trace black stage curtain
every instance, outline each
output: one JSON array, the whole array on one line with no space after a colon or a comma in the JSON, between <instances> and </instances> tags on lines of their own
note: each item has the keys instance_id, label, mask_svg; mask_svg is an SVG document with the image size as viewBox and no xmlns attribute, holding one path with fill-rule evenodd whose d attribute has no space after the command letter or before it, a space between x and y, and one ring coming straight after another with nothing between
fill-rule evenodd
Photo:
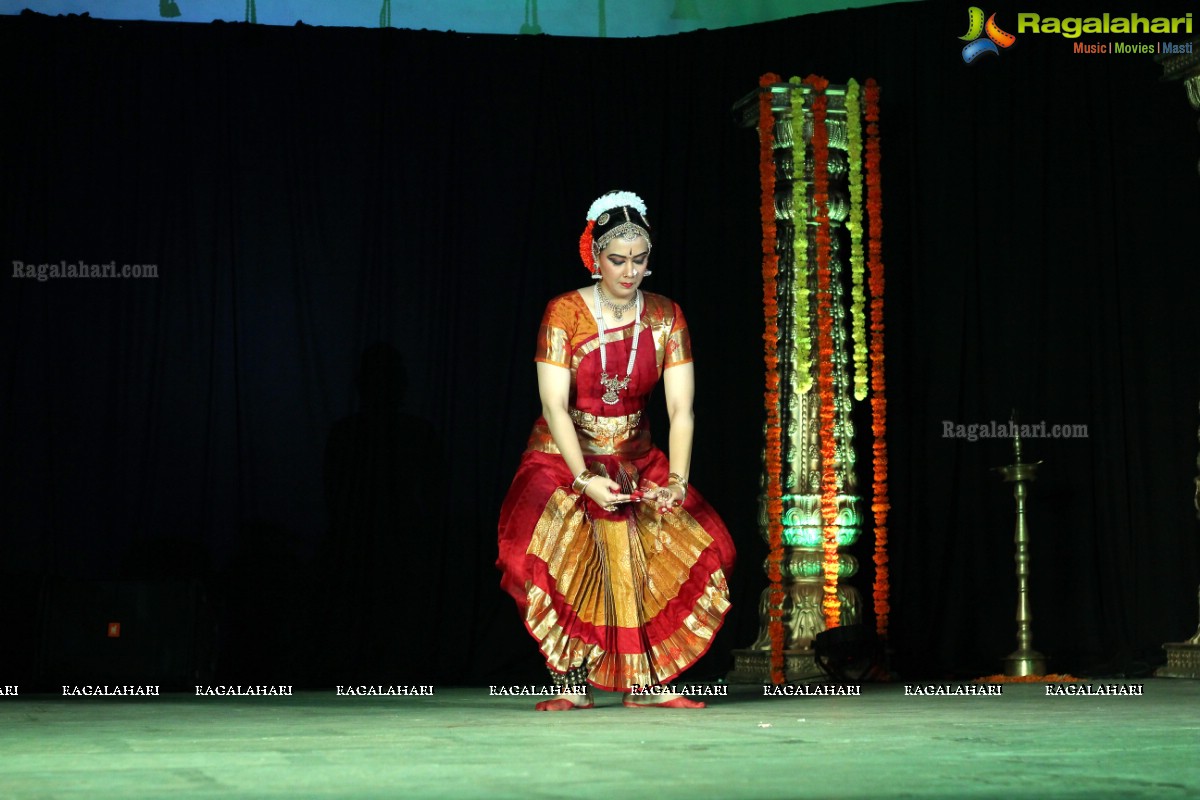
<instances>
[{"instance_id":1,"label":"black stage curtain","mask_svg":"<svg viewBox=\"0 0 1200 800\"><path fill-rule=\"evenodd\" d=\"M219 676L313 685L370 678L450 684L541 676L538 657L493 569L497 512L539 405L531 354L544 302L588 280L574 253L587 204L605 189L632 188L647 198L657 233L651 289L678 299L689 316L699 363L694 479L727 521L741 550L730 620L691 678L719 675L755 636L764 549L755 523L763 420L756 134L733 124L730 108L766 72L880 80L884 161L894 666L906 678L994 673L1015 644L1011 490L989 468L1011 462L1010 442L945 438L944 424L1008 420L1087 425L1087 438L1026 441L1026 458L1046 461L1029 500L1035 642L1058 672L1131 675L1162 659L1160 643L1187 638L1196 622L1198 534L1192 500L1200 374L1194 233L1200 204L1194 112L1149 56L1077 56L1063 37L1023 35L1013 49L966 66L959 55L966 8L942 3L907 3L657 39L585 40L407 31L110 22L29 14L0 18L0 105L4 110L2 253L7 262L155 264L157 279L40 281L4 275L0 296L0 518L7 641L0 668L18 678L32 674L39 598L62 580L200 579L220 624ZM861 479L869 487L869 426L859 424ZM857 584L869 598L872 573L868 530Z\"/></svg>"}]
</instances>

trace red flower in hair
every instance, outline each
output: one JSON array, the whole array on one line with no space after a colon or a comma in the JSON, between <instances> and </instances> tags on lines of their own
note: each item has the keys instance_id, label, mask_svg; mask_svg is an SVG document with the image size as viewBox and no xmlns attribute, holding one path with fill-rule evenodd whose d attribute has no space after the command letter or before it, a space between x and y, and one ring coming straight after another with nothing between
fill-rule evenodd
<instances>
[{"instance_id":1,"label":"red flower in hair","mask_svg":"<svg viewBox=\"0 0 1200 800\"><path fill-rule=\"evenodd\" d=\"M591 273L595 271L595 267L593 253L593 231L595 224L595 220L589 220L586 227L580 239L579 250L581 258L586 269Z\"/></svg>"}]
</instances>

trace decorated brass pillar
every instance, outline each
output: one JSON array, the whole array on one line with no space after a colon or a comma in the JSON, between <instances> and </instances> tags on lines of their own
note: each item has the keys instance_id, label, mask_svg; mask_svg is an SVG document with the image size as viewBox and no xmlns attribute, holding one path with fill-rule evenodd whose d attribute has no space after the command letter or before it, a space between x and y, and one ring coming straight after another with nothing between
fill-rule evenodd
<instances>
[{"instance_id":1,"label":"decorated brass pillar","mask_svg":"<svg viewBox=\"0 0 1200 800\"><path fill-rule=\"evenodd\" d=\"M1183 83L1188 102L1194 110L1200 111L1200 36L1188 41L1171 45L1169 50L1154 58L1163 67L1163 80L1178 80ZM1200 678L1200 626L1196 633L1186 641L1163 644L1168 663L1155 672L1157 677ZM1198 455L1193 504L1200 519L1200 456ZM1200 159L1196 167L1200 173Z\"/></svg>"},{"instance_id":2,"label":"decorated brass pillar","mask_svg":"<svg viewBox=\"0 0 1200 800\"><path fill-rule=\"evenodd\" d=\"M864 603L858 589L844 581L858 573L858 560L845 550L861 536L863 513L855 466L855 433L851 415L852 400L866 398L868 381L864 271L863 187L860 89L855 82L840 87L812 77L803 82L795 78L790 82L769 82L734 105L744 127L758 126L762 145L764 244L764 298L767 309L767 340L775 339L775 366L767 343L767 421L759 501L759 530L772 550L764 567L771 581L759 600L760 633L748 649L736 650L731 682L798 682L823 676L813 659L812 639L829 626L861 623ZM882 390L882 297L879 301L879 385ZM885 572L886 557L877 554L876 561ZM773 443L770 427L775 424L777 440Z\"/></svg>"}]
</instances>

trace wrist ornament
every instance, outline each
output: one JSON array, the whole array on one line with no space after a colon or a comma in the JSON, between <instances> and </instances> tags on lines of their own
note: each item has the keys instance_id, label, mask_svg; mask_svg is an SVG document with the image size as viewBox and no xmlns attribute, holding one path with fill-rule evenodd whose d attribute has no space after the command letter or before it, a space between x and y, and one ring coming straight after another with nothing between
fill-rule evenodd
<instances>
[{"instance_id":1,"label":"wrist ornament","mask_svg":"<svg viewBox=\"0 0 1200 800\"><path fill-rule=\"evenodd\" d=\"M688 485L686 480L682 476L677 473L671 472L669 476L668 488L672 486L678 486L682 492L683 496L681 500L676 502L676 505L681 505L686 498L688 489Z\"/></svg>"},{"instance_id":2,"label":"wrist ornament","mask_svg":"<svg viewBox=\"0 0 1200 800\"><path fill-rule=\"evenodd\" d=\"M597 477L596 474L585 468L575 478L572 484L572 490L581 495L584 493L589 482Z\"/></svg>"}]
</instances>

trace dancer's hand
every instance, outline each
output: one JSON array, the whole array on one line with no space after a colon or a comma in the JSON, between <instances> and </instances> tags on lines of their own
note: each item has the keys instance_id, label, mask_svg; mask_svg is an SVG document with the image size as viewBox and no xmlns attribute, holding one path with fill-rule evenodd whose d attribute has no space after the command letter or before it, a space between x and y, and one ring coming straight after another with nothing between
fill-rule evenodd
<instances>
[{"instance_id":1,"label":"dancer's hand","mask_svg":"<svg viewBox=\"0 0 1200 800\"><path fill-rule=\"evenodd\" d=\"M602 476L598 476L587 483L585 494L603 509L610 512L615 511L619 505L629 502L633 499L629 494L621 493L619 484Z\"/></svg>"},{"instance_id":2,"label":"dancer's hand","mask_svg":"<svg viewBox=\"0 0 1200 800\"><path fill-rule=\"evenodd\" d=\"M644 494L640 501L653 504L661 514L669 513L675 507L682 504L685 494L683 488L676 484L660 487Z\"/></svg>"}]
</instances>

